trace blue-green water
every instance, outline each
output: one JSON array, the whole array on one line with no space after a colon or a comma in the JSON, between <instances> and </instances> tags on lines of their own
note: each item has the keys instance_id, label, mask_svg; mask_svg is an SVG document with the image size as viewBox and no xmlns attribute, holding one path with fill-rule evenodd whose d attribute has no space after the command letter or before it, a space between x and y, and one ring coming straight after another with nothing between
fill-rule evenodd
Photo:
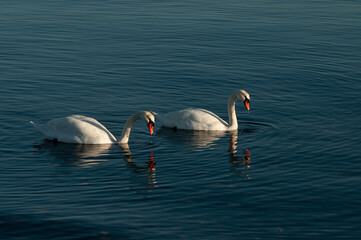
<instances>
[{"instance_id":1,"label":"blue-green water","mask_svg":"<svg viewBox=\"0 0 361 240\"><path fill-rule=\"evenodd\" d=\"M0 127L0 239L357 239L361 233L361 146L360 142L361 102L361 4L357 1L227 1L83 1L0 1ZM134 125L129 143L131 154L118 146L88 146L47 142L29 123L30 119L42 123L54 118L80 113L95 118L105 125L115 136L119 136L128 117L138 110L151 110L162 113L189 107L206 108L227 120L227 100L234 89L246 89L251 95L251 112L247 112L240 102L236 106L240 130L237 135L221 134L206 134L165 129L156 123L156 134L151 137L142 121Z\"/></svg>"}]
</instances>

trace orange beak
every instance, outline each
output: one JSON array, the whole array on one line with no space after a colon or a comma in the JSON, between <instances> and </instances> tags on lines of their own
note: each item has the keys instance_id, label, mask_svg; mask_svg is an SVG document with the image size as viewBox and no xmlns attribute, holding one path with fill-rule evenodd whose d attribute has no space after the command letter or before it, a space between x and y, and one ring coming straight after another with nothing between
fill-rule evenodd
<instances>
[{"instance_id":1,"label":"orange beak","mask_svg":"<svg viewBox=\"0 0 361 240\"><path fill-rule=\"evenodd\" d=\"M244 104L248 111L250 111L250 108L249 103L250 103L248 99L247 98L244 102Z\"/></svg>"},{"instance_id":2,"label":"orange beak","mask_svg":"<svg viewBox=\"0 0 361 240\"><path fill-rule=\"evenodd\" d=\"M151 135L153 134L154 123L151 121L147 124Z\"/></svg>"}]
</instances>

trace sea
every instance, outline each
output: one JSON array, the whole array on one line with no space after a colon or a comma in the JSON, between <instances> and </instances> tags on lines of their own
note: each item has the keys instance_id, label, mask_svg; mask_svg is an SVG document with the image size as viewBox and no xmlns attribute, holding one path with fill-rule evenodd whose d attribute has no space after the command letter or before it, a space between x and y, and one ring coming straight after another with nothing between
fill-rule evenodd
<instances>
[{"instance_id":1,"label":"sea","mask_svg":"<svg viewBox=\"0 0 361 240\"><path fill-rule=\"evenodd\" d=\"M111 240L124 239L278 239L361 239L361 2L357 0L253 0L191 0L180 1L166 0L110 0L48 1L1 0L0 8L0 239L10 240L43 239ZM128 149L118 145L92 145L70 144L46 140L29 122L44 123L55 118L79 114L97 119L117 137L121 135L125 123L133 113L148 109L161 114L187 108L200 108L210 110L228 122L227 106L228 98L237 89L245 89L251 96L249 113L240 100L235 104L239 127L237 133L190 131L164 128L156 119L154 135L150 135L143 121L137 120L132 129Z\"/></svg>"}]
</instances>

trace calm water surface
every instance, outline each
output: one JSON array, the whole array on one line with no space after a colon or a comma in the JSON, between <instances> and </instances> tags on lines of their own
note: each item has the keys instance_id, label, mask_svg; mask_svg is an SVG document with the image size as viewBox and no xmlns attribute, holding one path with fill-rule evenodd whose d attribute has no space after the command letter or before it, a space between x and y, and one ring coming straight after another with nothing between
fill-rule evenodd
<instances>
[{"instance_id":1,"label":"calm water surface","mask_svg":"<svg viewBox=\"0 0 361 240\"><path fill-rule=\"evenodd\" d=\"M0 82L0 221L1 239L358 239L361 233L361 146L360 141L361 93L361 3L357 1L263 1L103 1L5 1L0 2ZM207 108L227 120L227 100L234 89L246 89L251 95L251 111L247 112L239 101L236 106L240 130L236 133L205 133L169 130L156 125L156 135L150 136L143 122L137 122L132 131L128 150L117 145L89 146L48 142L29 124L30 120L43 123L53 118L77 113L96 118L118 137L128 117L138 110L151 110L161 113L188 107Z\"/></svg>"}]
</instances>

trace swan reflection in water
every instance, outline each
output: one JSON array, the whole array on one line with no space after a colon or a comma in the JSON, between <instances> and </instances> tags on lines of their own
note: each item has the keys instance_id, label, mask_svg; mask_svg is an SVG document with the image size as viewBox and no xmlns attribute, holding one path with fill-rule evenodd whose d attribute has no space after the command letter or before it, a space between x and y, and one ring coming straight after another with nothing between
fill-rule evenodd
<instances>
[{"instance_id":1,"label":"swan reflection in water","mask_svg":"<svg viewBox=\"0 0 361 240\"><path fill-rule=\"evenodd\" d=\"M214 143L222 137L226 136L228 133L224 131L199 131L183 130L179 129L177 130L170 128L162 127L157 131L156 135L162 138L169 140L173 143L182 145L190 147L192 149L197 149L208 148L212 147Z\"/></svg>"},{"instance_id":2,"label":"swan reflection in water","mask_svg":"<svg viewBox=\"0 0 361 240\"><path fill-rule=\"evenodd\" d=\"M141 166L137 163L132 160L135 158L129 148L128 144L119 144L125 157L125 160L130 168L132 169L134 174L136 175L132 176L137 178L145 173L147 174L146 180L146 184L148 188L154 188L158 187L156 177L156 163L154 159L154 152L152 151L151 150L148 156L149 160L147 161L145 166Z\"/></svg>"},{"instance_id":3,"label":"swan reflection in water","mask_svg":"<svg viewBox=\"0 0 361 240\"><path fill-rule=\"evenodd\" d=\"M164 138L175 144L183 145L189 147L194 150L209 149L213 147L216 141L228 135L229 139L227 152L229 156L232 171L246 180L250 179L250 176L245 171L250 168L251 160L251 154L248 148L244 149L242 153L238 152L237 147L238 134L243 134L252 133L254 129L245 129L230 131L198 131L180 130L176 130L169 128L162 127L162 128L158 130L156 135L160 137Z\"/></svg>"},{"instance_id":4,"label":"swan reflection in water","mask_svg":"<svg viewBox=\"0 0 361 240\"><path fill-rule=\"evenodd\" d=\"M251 159L251 153L247 148L243 150L243 154L242 154L238 156L236 155L237 151L237 147L238 131L234 131L229 133L229 146L228 151L230 159L230 163L232 164L232 170L238 174L236 175L242 176L245 180L249 180L251 179L249 175L245 171L245 170L250 169Z\"/></svg>"},{"instance_id":5,"label":"swan reflection in water","mask_svg":"<svg viewBox=\"0 0 361 240\"><path fill-rule=\"evenodd\" d=\"M141 164L133 162L133 155L130 149L128 144L77 144L61 143L54 141L49 140L45 140L40 144L33 147L41 151L47 151L58 160L57 162L62 165L72 166L79 167L93 167L101 163L109 160L110 150L113 149L117 149L121 148L121 153L125 156L124 160L126 161L127 165L131 167L136 176L142 176L143 178L144 173L147 173L146 180L148 187L157 187L155 162L154 158L154 154L151 150L147 157L146 165L144 168Z\"/></svg>"},{"instance_id":6,"label":"swan reflection in water","mask_svg":"<svg viewBox=\"0 0 361 240\"><path fill-rule=\"evenodd\" d=\"M102 162L107 161L105 158L109 153L110 150L114 144L78 144L60 143L56 141L48 140L45 139L42 144L36 145L33 147L39 150L43 150L45 149L58 160L60 160L62 165L69 165L81 167L91 167L96 165ZM99 157L104 156L104 159Z\"/></svg>"}]
</instances>

